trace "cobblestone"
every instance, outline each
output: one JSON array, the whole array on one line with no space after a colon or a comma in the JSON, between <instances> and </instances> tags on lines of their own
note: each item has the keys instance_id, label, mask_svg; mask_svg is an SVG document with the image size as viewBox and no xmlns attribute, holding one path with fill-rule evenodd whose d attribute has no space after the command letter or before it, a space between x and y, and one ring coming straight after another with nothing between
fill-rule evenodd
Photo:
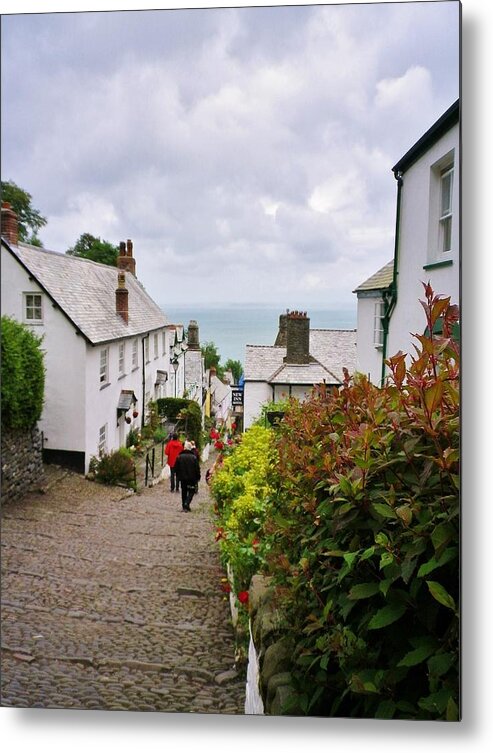
<instances>
[{"instance_id":1,"label":"cobblestone","mask_svg":"<svg viewBox=\"0 0 493 753\"><path fill-rule=\"evenodd\" d=\"M130 497L120 488L99 486L74 473L47 474L50 481L42 494L35 492L2 507L2 612L1 695L3 706L24 707L244 714L245 685L234 665L234 636L228 602L221 589L222 570L214 541L210 498L204 481L188 515L181 512L181 495L170 493L167 480Z\"/></svg>"}]
</instances>

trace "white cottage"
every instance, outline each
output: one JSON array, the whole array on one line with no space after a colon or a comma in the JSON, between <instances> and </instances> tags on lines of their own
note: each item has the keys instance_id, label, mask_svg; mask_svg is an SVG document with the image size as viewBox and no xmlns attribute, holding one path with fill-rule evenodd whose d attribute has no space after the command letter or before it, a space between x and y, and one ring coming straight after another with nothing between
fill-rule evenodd
<instances>
[{"instance_id":1,"label":"white cottage","mask_svg":"<svg viewBox=\"0 0 493 753\"><path fill-rule=\"evenodd\" d=\"M310 329L310 320L306 312L290 311L279 316L279 330L274 346L256 345L247 345L244 374L244 429L248 428L260 414L262 405L271 401L278 402L290 397L294 397L304 401L315 385L324 383L330 386L342 385L344 367L352 374L356 365L356 330Z\"/></svg>"},{"instance_id":2,"label":"white cottage","mask_svg":"<svg viewBox=\"0 0 493 753\"><path fill-rule=\"evenodd\" d=\"M43 338L46 372L45 402L40 424L44 439L44 455L47 462L56 462L86 473L92 456L124 446L130 428L141 429L148 400L166 396L170 368L169 347L166 317L135 276L135 262L131 241L120 243L118 268L20 243L17 234L17 219L9 205L2 205L2 313L27 324Z\"/></svg>"},{"instance_id":3,"label":"white cottage","mask_svg":"<svg viewBox=\"0 0 493 753\"><path fill-rule=\"evenodd\" d=\"M377 273L380 278L381 288L372 290L372 295L381 299L380 327L376 319L376 306L371 310L369 290L373 283L371 278L354 290L358 296L358 370L370 374L373 382L380 383L385 375L384 360L399 351L414 353L412 335L424 331L424 316L419 300L424 298L423 283L429 282L436 293L451 297L452 303L459 303L460 287L460 104L458 99L392 168L397 184L396 232L393 261ZM380 361L380 370L376 364L376 360ZM376 359L375 348L380 356ZM393 276L389 282L389 271ZM378 343L377 329L380 333Z\"/></svg>"}]
</instances>

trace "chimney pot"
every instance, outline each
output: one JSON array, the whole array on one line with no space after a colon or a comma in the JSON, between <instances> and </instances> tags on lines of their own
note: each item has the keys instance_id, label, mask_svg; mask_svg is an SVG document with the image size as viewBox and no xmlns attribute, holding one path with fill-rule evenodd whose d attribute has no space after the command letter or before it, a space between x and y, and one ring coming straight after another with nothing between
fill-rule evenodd
<instances>
[{"instance_id":1,"label":"chimney pot","mask_svg":"<svg viewBox=\"0 0 493 753\"><path fill-rule=\"evenodd\" d=\"M305 312L294 311L287 315L286 328L286 355L283 359L285 363L296 364L307 364L310 360L309 349L310 327L310 321Z\"/></svg>"},{"instance_id":2,"label":"chimney pot","mask_svg":"<svg viewBox=\"0 0 493 753\"><path fill-rule=\"evenodd\" d=\"M132 254L133 248L133 244L131 240L127 240L127 242L121 241L119 245L119 255L117 261L117 267L125 272L129 272L135 276L136 268L135 260Z\"/></svg>"}]
</instances>

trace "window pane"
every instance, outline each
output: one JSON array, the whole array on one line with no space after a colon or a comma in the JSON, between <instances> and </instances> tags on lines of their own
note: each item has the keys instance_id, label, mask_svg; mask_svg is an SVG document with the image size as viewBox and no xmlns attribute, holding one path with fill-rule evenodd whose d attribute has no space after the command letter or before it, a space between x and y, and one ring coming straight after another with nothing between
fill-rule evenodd
<instances>
[{"instance_id":1,"label":"window pane","mask_svg":"<svg viewBox=\"0 0 493 753\"><path fill-rule=\"evenodd\" d=\"M448 217L442 221L442 251L447 252L451 250L451 238L452 218Z\"/></svg>"},{"instance_id":2,"label":"window pane","mask_svg":"<svg viewBox=\"0 0 493 753\"><path fill-rule=\"evenodd\" d=\"M441 216L445 215L451 212L452 194L452 180L453 174L451 170L442 176L441 208Z\"/></svg>"}]
</instances>

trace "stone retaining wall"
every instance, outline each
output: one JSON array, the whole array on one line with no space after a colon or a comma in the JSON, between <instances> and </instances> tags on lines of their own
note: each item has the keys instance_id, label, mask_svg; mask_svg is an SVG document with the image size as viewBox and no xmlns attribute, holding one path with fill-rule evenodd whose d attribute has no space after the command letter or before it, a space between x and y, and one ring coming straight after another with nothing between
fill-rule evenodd
<instances>
[{"instance_id":1,"label":"stone retaining wall","mask_svg":"<svg viewBox=\"0 0 493 753\"><path fill-rule=\"evenodd\" d=\"M42 434L36 426L30 430L9 429L2 430L1 445L2 471L1 485L2 501L6 502L18 500L31 489L41 487L44 481L44 472L42 458Z\"/></svg>"},{"instance_id":2,"label":"stone retaining wall","mask_svg":"<svg viewBox=\"0 0 493 753\"><path fill-rule=\"evenodd\" d=\"M293 694L291 671L291 659L294 648L294 641L285 634L283 615L276 604L270 584L270 578L258 575L252 578L249 593L250 615L250 640L245 713L252 714L285 715L284 714L296 715L300 712L294 705L290 705L287 710L286 704Z\"/></svg>"}]
</instances>

